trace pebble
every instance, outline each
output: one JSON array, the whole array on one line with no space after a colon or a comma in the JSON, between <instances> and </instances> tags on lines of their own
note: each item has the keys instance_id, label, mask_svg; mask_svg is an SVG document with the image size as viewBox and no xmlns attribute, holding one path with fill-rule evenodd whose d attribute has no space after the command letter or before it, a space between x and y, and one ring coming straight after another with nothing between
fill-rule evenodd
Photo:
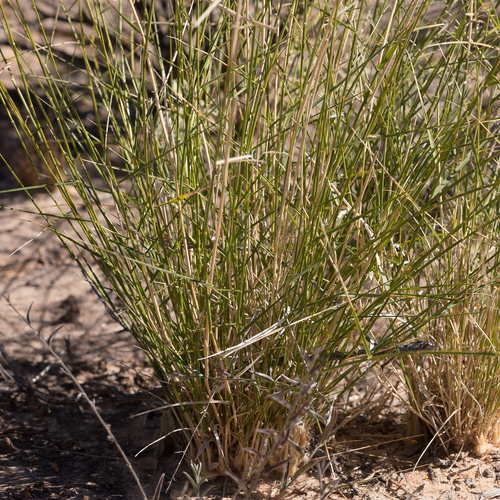
<instances>
[{"instance_id":1,"label":"pebble","mask_svg":"<svg viewBox=\"0 0 500 500\"><path fill-rule=\"evenodd\" d=\"M485 469L483 472L483 476L486 478L491 478L495 477L495 473L493 469Z\"/></svg>"}]
</instances>

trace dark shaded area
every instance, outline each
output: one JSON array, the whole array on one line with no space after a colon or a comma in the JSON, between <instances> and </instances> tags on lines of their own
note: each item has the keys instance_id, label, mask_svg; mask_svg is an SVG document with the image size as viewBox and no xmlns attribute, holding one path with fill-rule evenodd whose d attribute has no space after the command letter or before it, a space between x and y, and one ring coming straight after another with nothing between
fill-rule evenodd
<instances>
[{"instance_id":1,"label":"dark shaded area","mask_svg":"<svg viewBox=\"0 0 500 500\"><path fill-rule=\"evenodd\" d=\"M61 401L76 397L73 385L57 364L51 365L49 359L42 363L30 364L29 360L11 359L18 380L28 384L33 377L40 376L40 381L24 390L19 386L15 390L12 384L2 383L2 394L0 398L0 470L1 498L9 499L28 498L68 498L115 499L136 498L137 486L133 483L114 444L107 439L106 433L86 403L61 405L49 400L53 398ZM98 405L101 415L110 426L130 459L136 462L133 457L154 433L159 426L160 412L153 413L147 418L128 418L133 414L148 410L151 406L145 402L133 402L120 405L110 404ZM97 398L113 396L123 391L134 390L141 377L135 380L124 366L115 374L108 373L109 363L95 352L92 361L74 359L67 362L75 375L86 378L85 387L90 396ZM141 379L143 386L148 383ZM12 374L12 370L3 370Z\"/></svg>"}]
</instances>

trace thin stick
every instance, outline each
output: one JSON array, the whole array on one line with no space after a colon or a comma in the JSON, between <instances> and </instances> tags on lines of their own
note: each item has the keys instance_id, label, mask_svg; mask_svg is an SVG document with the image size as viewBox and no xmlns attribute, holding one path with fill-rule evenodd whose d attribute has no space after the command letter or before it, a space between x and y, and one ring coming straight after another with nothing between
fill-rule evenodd
<instances>
[{"instance_id":1,"label":"thin stick","mask_svg":"<svg viewBox=\"0 0 500 500\"><path fill-rule=\"evenodd\" d=\"M114 436L109 425L105 423L105 422L99 413L94 403L92 402L83 388L67 366L62 360L60 356L55 352L42 333L43 327L37 330L32 326L29 314L27 316L23 316L4 294L4 297L8 303L38 337L56 359L56 361L62 368L65 373L70 377L77 388L89 405L92 411L104 428L111 442L113 442L121 455L138 486L144 500L148 500L138 477L125 453Z\"/></svg>"}]
</instances>

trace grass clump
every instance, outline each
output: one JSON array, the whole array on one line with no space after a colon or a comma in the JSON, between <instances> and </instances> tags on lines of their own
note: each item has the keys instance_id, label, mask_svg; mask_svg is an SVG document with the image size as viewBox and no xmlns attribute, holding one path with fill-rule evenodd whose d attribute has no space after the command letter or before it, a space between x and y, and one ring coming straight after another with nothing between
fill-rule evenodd
<instances>
[{"instance_id":1,"label":"grass clump","mask_svg":"<svg viewBox=\"0 0 500 500\"><path fill-rule=\"evenodd\" d=\"M404 364L404 371L408 378L411 410L409 423L411 433L430 432L445 449L462 449L473 445L478 456L484 454L491 446L499 444L499 400L498 371L500 367L498 357L499 300L498 285L498 245L487 236L477 236L460 244L442 261L426 274L428 286L435 294L432 306L433 313L424 327L425 331L440 349L448 352L425 359L406 358Z\"/></svg>"},{"instance_id":2,"label":"grass clump","mask_svg":"<svg viewBox=\"0 0 500 500\"><path fill-rule=\"evenodd\" d=\"M452 280L458 250L493 241L497 230L494 217L498 196L496 133L499 60L491 57L498 24L492 13L483 23L484 9L467 14L453 2L431 18L425 17L432 2L396 3L303 2L250 4L241 0L208 13L200 3L180 4L171 10L148 6L78 2L72 10L61 5L58 20L71 28L73 54L70 58L51 42L58 25L35 32L16 8L21 33L10 30L8 8L0 5L12 54L5 55L0 97L20 135L36 148L52 179L49 192L61 213L47 214L32 197L36 208L78 262L85 276L113 314L136 337L162 381L190 460L202 459L206 470L240 475L245 480L269 464L299 475L311 427L318 426L324 443L334 430L333 403L370 368L388 356L399 356L398 346L415 339L434 340L441 350L456 351L465 346L437 336L432 325L451 313L458 288L438 286L436 279ZM495 323L487 313L496 261L488 255L476 267L463 265L460 286L467 291L472 275L482 283L462 294L463 304L481 303L478 324ZM402 363L410 390L422 374L416 357ZM413 389L411 403L423 422L430 423ZM436 356L425 368L429 374L440 362ZM472 38L477 29L485 41Z\"/></svg>"}]
</instances>

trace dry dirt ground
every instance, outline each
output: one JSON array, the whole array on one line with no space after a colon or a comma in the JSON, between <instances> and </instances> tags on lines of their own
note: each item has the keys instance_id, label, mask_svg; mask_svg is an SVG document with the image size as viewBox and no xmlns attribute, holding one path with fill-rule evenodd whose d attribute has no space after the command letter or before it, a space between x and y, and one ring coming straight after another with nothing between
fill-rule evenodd
<instances>
[{"instance_id":1,"label":"dry dirt ground","mask_svg":"<svg viewBox=\"0 0 500 500\"><path fill-rule=\"evenodd\" d=\"M135 467L150 499L161 473L165 472L167 479L160 498L181 498L185 480L182 467L176 472L179 455L173 454L154 461L152 447L136 457L137 453L152 440L160 427L161 413L157 411L138 416L142 412L153 409L159 397L143 401L122 402L118 396L158 387L145 356L135 345L131 335L111 320L54 234L43 230L39 219L22 211L31 210L31 202L22 196L0 198L0 205L13 207L20 211L0 210L0 291L21 314L16 313L4 297L0 297L0 499L139 499L138 489L114 446L85 402L69 403L77 398L78 390L23 319L31 305L30 318L35 329L47 322L46 333L64 324L53 345L97 406ZM390 408L375 418L363 415L336 437L320 471L317 466L288 488L285 498L302 499L330 498L397 499L475 499L500 497L500 453L495 450L479 459L465 452L449 457L432 446L423 454L426 443L419 438L407 439L403 414L396 408ZM276 498L280 487L280 476L265 477L252 499ZM222 480L213 482L208 498L230 498L235 491L235 483ZM37 202L48 207L50 201L48 195L38 194ZM193 492L188 490L187 496L193 499Z\"/></svg>"}]
</instances>

